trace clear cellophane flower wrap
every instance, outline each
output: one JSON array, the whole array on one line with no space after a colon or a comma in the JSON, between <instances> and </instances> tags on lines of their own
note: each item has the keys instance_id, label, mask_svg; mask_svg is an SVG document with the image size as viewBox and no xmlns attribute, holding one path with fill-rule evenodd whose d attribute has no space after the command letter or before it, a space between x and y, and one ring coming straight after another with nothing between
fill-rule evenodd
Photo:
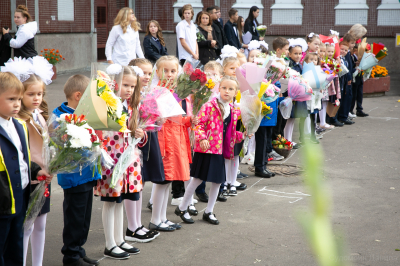
<instances>
[{"instance_id":1,"label":"clear cellophane flower wrap","mask_svg":"<svg viewBox=\"0 0 400 266\"><path fill-rule=\"evenodd\" d=\"M347 67L343 64L341 64L340 70L338 74L339 77L341 77L348 73L349 73L349 71Z\"/></svg>"},{"instance_id":2,"label":"clear cellophane flower wrap","mask_svg":"<svg viewBox=\"0 0 400 266\"><path fill-rule=\"evenodd\" d=\"M353 74L353 82L355 82L355 79L358 74L362 71L366 71L377 65L379 61L375 56L373 53L367 53L365 52L362 57L359 65L356 69L356 70Z\"/></svg>"},{"instance_id":3,"label":"clear cellophane flower wrap","mask_svg":"<svg viewBox=\"0 0 400 266\"><path fill-rule=\"evenodd\" d=\"M122 67L116 64L108 65L106 71L113 73L111 76L102 70L98 70L93 74L92 79L82 96L74 113L78 115L84 114L90 126L97 130L104 130L125 132L129 132L126 127L127 114L123 110L123 105L120 97L118 96L120 92L119 90L120 84L118 84L119 79L122 82ZM94 72L96 68L93 66L99 66L95 64L91 66ZM119 69L121 72L116 74Z\"/></svg>"},{"instance_id":4,"label":"clear cellophane flower wrap","mask_svg":"<svg viewBox=\"0 0 400 266\"><path fill-rule=\"evenodd\" d=\"M287 62L282 58L270 57L270 59L268 63L267 62L267 66L269 65L266 72L265 79L270 80L272 84L274 84L282 78L286 73L287 66Z\"/></svg>"},{"instance_id":5,"label":"clear cellophane flower wrap","mask_svg":"<svg viewBox=\"0 0 400 266\"><path fill-rule=\"evenodd\" d=\"M297 101L306 101L311 100L311 99L313 92L312 88L309 86L308 81L302 78L298 77L292 77L289 79L288 86L288 97L292 99L290 100Z\"/></svg>"},{"instance_id":6,"label":"clear cellophane flower wrap","mask_svg":"<svg viewBox=\"0 0 400 266\"><path fill-rule=\"evenodd\" d=\"M281 101L279 105L279 109L281 113L283 118L285 119L289 119L290 117L293 105L292 99L289 97L288 97Z\"/></svg>"},{"instance_id":7,"label":"clear cellophane flower wrap","mask_svg":"<svg viewBox=\"0 0 400 266\"><path fill-rule=\"evenodd\" d=\"M185 114L181 107L174 97L171 93L170 90L164 87L156 87L143 96L139 110L139 116L138 127L146 131L156 131L160 130L165 119L175 116ZM118 181L125 172L128 167L133 163L136 155L140 156L140 152L136 146L140 141L140 139L134 138L129 134L128 139L129 146L125 150L119 159L113 170L112 179L110 184L110 188L114 188ZM134 135L134 132L130 133Z\"/></svg>"},{"instance_id":8,"label":"clear cellophane flower wrap","mask_svg":"<svg viewBox=\"0 0 400 266\"><path fill-rule=\"evenodd\" d=\"M260 98L263 103L268 104L275 101L279 96L279 95L281 92L279 88L270 82L266 82L266 80L263 81L261 85L260 94L263 90L265 92L263 93L262 93Z\"/></svg>"},{"instance_id":9,"label":"clear cellophane flower wrap","mask_svg":"<svg viewBox=\"0 0 400 266\"><path fill-rule=\"evenodd\" d=\"M246 90L248 91L241 93L240 105L241 115L241 119L244 126L246 130L248 135L255 133L260 125L262 118L263 120L262 111L262 103L260 99L257 95L250 94L250 91ZM243 148L243 154L246 154L249 140L247 136L244 141Z\"/></svg>"},{"instance_id":10,"label":"clear cellophane flower wrap","mask_svg":"<svg viewBox=\"0 0 400 266\"><path fill-rule=\"evenodd\" d=\"M47 172L52 175L56 174L81 173L84 168L91 166L93 167L93 176L95 172L95 167L100 167L101 154L100 145L101 143L93 128L89 126L84 116L79 116L71 114L62 114L59 118L53 114L48 122L48 130L43 130L43 148L42 153L44 165ZM45 201L46 193L46 186L44 180L38 180L41 181L31 195L24 223L24 228L29 229L39 213Z\"/></svg>"},{"instance_id":11,"label":"clear cellophane flower wrap","mask_svg":"<svg viewBox=\"0 0 400 266\"><path fill-rule=\"evenodd\" d=\"M322 90L326 89L326 80L331 78L335 78L329 76L322 70L320 66L315 66L314 63L305 63L304 61L303 68L302 77L307 80L310 87L314 90Z\"/></svg>"}]
</instances>

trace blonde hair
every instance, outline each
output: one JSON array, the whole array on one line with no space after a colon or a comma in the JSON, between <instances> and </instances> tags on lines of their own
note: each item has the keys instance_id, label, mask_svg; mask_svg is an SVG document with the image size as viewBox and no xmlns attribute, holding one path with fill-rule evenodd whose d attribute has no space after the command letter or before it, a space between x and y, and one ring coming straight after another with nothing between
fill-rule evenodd
<instances>
[{"instance_id":1,"label":"blonde hair","mask_svg":"<svg viewBox=\"0 0 400 266\"><path fill-rule=\"evenodd\" d=\"M236 92L237 92L239 88L239 84L236 78L229 76L225 75L221 80L220 83L220 87L221 87L223 82L226 81L234 81L236 85ZM218 99L217 97L217 100L218 106L220 110L222 115L222 120L224 116L224 109L222 104Z\"/></svg>"},{"instance_id":2,"label":"blonde hair","mask_svg":"<svg viewBox=\"0 0 400 266\"><path fill-rule=\"evenodd\" d=\"M311 43L316 39L320 40L320 38L318 34L314 34L312 37L306 36L306 41L307 43Z\"/></svg>"},{"instance_id":3,"label":"blonde hair","mask_svg":"<svg viewBox=\"0 0 400 266\"><path fill-rule=\"evenodd\" d=\"M131 66L123 66L123 78L126 76L130 75L136 78L137 83L136 84L135 89L131 97L129 103L130 108L131 106L132 112L128 125L128 129L132 131L133 132L137 129L138 117L138 107L140 100L140 94L141 88L140 83L140 79L134 70Z\"/></svg>"},{"instance_id":4,"label":"blonde hair","mask_svg":"<svg viewBox=\"0 0 400 266\"><path fill-rule=\"evenodd\" d=\"M155 64L158 70L159 68L160 70L160 65L165 62L169 61L173 61L176 65L177 66L177 70L179 70L179 62L178 58L174 56L166 55L167 56L163 56L158 59Z\"/></svg>"},{"instance_id":5,"label":"blonde hair","mask_svg":"<svg viewBox=\"0 0 400 266\"><path fill-rule=\"evenodd\" d=\"M67 99L68 99L76 92L80 92L83 94L88 86L90 82L89 78L85 76L80 74L76 74L68 78L68 79L64 86L64 92Z\"/></svg>"},{"instance_id":6,"label":"blonde hair","mask_svg":"<svg viewBox=\"0 0 400 266\"><path fill-rule=\"evenodd\" d=\"M13 74L9 72L0 72L0 94L5 92L11 89L21 94L22 96L24 89L24 87L20 80Z\"/></svg>"},{"instance_id":7,"label":"blonde hair","mask_svg":"<svg viewBox=\"0 0 400 266\"><path fill-rule=\"evenodd\" d=\"M326 49L327 45L326 44L321 42L319 46L321 48L319 49L324 48Z\"/></svg>"},{"instance_id":8,"label":"blonde hair","mask_svg":"<svg viewBox=\"0 0 400 266\"><path fill-rule=\"evenodd\" d=\"M136 20L132 22L130 20L129 13L130 11L134 12L133 11L132 9L128 7L121 8L114 20L114 26L119 25L120 25L123 31L123 33L126 33L126 31L129 24L133 30L137 31L141 30L141 24Z\"/></svg>"},{"instance_id":9,"label":"blonde hair","mask_svg":"<svg viewBox=\"0 0 400 266\"><path fill-rule=\"evenodd\" d=\"M226 67L231 64L236 63L240 64L240 62L238 58L236 57L228 57L224 58L222 66L222 67L224 71Z\"/></svg>"},{"instance_id":10,"label":"blonde hair","mask_svg":"<svg viewBox=\"0 0 400 266\"><path fill-rule=\"evenodd\" d=\"M148 64L152 66L152 64L148 59L144 58L138 58L131 60L128 65L129 66L136 66Z\"/></svg>"},{"instance_id":11,"label":"blonde hair","mask_svg":"<svg viewBox=\"0 0 400 266\"><path fill-rule=\"evenodd\" d=\"M357 40L362 38L367 33L367 29L363 26L360 24L355 24L350 28L351 29L347 32L353 35Z\"/></svg>"},{"instance_id":12,"label":"blonde hair","mask_svg":"<svg viewBox=\"0 0 400 266\"><path fill-rule=\"evenodd\" d=\"M18 6L14 12L14 13L18 12L22 13L22 16L28 19L25 21L28 22L32 21L32 19L29 13L28 12L28 8L24 5L18 5Z\"/></svg>"},{"instance_id":13,"label":"blonde hair","mask_svg":"<svg viewBox=\"0 0 400 266\"><path fill-rule=\"evenodd\" d=\"M223 70L222 65L215 61L209 61L209 62L205 64L204 69L204 71L209 70L214 70L218 71L220 75L223 75Z\"/></svg>"},{"instance_id":14,"label":"blonde hair","mask_svg":"<svg viewBox=\"0 0 400 266\"><path fill-rule=\"evenodd\" d=\"M34 74L32 74L26 81L22 83L24 88L23 94L24 93L29 89L29 87L39 82L43 92L42 98L43 96L42 101L39 107L39 108L42 112L41 114L45 120L46 121L48 120L49 116L48 105L44 97L46 93L46 86L40 77ZM21 106L21 108L18 114L19 118L23 119L24 121L29 122L31 119L36 128L40 131L38 132L42 133L42 127L35 122L31 111L27 110L22 101Z\"/></svg>"},{"instance_id":15,"label":"blonde hair","mask_svg":"<svg viewBox=\"0 0 400 266\"><path fill-rule=\"evenodd\" d=\"M191 4L187 4L183 6L182 9L182 16L181 18L183 21L184 17L184 13L186 10L190 10L192 14L191 20L192 18L193 20L194 15L194 11L192 6Z\"/></svg>"}]
</instances>

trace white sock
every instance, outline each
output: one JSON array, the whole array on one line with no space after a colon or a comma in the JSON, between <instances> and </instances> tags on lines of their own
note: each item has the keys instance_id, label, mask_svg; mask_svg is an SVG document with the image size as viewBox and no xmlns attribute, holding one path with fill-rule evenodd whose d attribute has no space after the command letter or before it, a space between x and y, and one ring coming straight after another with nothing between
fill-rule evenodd
<instances>
[{"instance_id":1,"label":"white sock","mask_svg":"<svg viewBox=\"0 0 400 266\"><path fill-rule=\"evenodd\" d=\"M141 226L141 224L138 224L137 221L136 212L138 211L137 208L138 204L137 206L138 201L124 200L125 210L127 216L128 226L129 230L130 230L133 232L135 232L135 230ZM141 230L140 230L137 232L136 233L140 235L144 235L146 233L141 232Z\"/></svg>"},{"instance_id":2,"label":"white sock","mask_svg":"<svg viewBox=\"0 0 400 266\"><path fill-rule=\"evenodd\" d=\"M216 202L216 200L218 196L220 185L221 184L215 183L211 183L211 187L209 193L209 198L206 210L205 209L205 213L208 213L213 212L214 207ZM212 219L216 219L213 214L212 216L209 217Z\"/></svg>"},{"instance_id":3,"label":"white sock","mask_svg":"<svg viewBox=\"0 0 400 266\"><path fill-rule=\"evenodd\" d=\"M33 231L31 235L31 240L32 260L32 266L42 266L43 262L43 258L45 243L45 231L46 225L47 213L41 215L37 217L34 223L34 226Z\"/></svg>"},{"instance_id":4,"label":"white sock","mask_svg":"<svg viewBox=\"0 0 400 266\"><path fill-rule=\"evenodd\" d=\"M141 190L139 200L135 202L136 206L136 212L135 216L136 218L136 222L139 228L140 227L142 226L141 216L142 208L143 199L142 201L142 192ZM147 228L143 227L142 229L137 232L140 234L146 234L149 230Z\"/></svg>"},{"instance_id":5,"label":"white sock","mask_svg":"<svg viewBox=\"0 0 400 266\"><path fill-rule=\"evenodd\" d=\"M326 109L328 102L326 101L322 101L322 107L320 111L319 112L320 122L320 126L325 126L326 124ZM315 122L317 122L316 120ZM316 118L317 120L317 117Z\"/></svg>"},{"instance_id":6,"label":"white sock","mask_svg":"<svg viewBox=\"0 0 400 266\"><path fill-rule=\"evenodd\" d=\"M161 221L163 221L163 222L167 220L166 215L168 203L169 194L169 190L170 184L167 184L165 187L164 199L161 212Z\"/></svg>"},{"instance_id":7,"label":"white sock","mask_svg":"<svg viewBox=\"0 0 400 266\"><path fill-rule=\"evenodd\" d=\"M165 195L167 192L167 198L168 196L168 188L169 184L153 184L154 193L153 198L153 205L151 223L155 224L157 226L161 223L162 223L161 217L161 213L162 213ZM163 227L167 227L167 225L166 224L162 224L159 226ZM167 201L165 204L167 205ZM165 209L166 211L166 206Z\"/></svg>"},{"instance_id":8,"label":"white sock","mask_svg":"<svg viewBox=\"0 0 400 266\"><path fill-rule=\"evenodd\" d=\"M239 168L239 155L237 156L235 156L233 160L231 162L231 168L232 166L230 181L229 183L233 185L236 181L237 179L237 175Z\"/></svg>"},{"instance_id":9,"label":"white sock","mask_svg":"<svg viewBox=\"0 0 400 266\"><path fill-rule=\"evenodd\" d=\"M309 114L305 121L304 132L306 134L310 135L311 133L311 121L310 116Z\"/></svg>"},{"instance_id":10,"label":"white sock","mask_svg":"<svg viewBox=\"0 0 400 266\"><path fill-rule=\"evenodd\" d=\"M228 186L226 185L232 181L230 180L232 175L231 171L232 171L231 163L232 161L228 159L225 159L225 165L226 177L225 186ZM237 174L236 172L232 174ZM226 189L224 186L224 190Z\"/></svg>"},{"instance_id":11,"label":"white sock","mask_svg":"<svg viewBox=\"0 0 400 266\"><path fill-rule=\"evenodd\" d=\"M117 245L115 241L114 235L115 231L115 211L117 203L113 202L103 202L102 219L103 224L106 243L106 247L109 251L112 248ZM113 252L119 254L125 251L123 251L123 250L118 247L117 247L113 249Z\"/></svg>"},{"instance_id":12,"label":"white sock","mask_svg":"<svg viewBox=\"0 0 400 266\"><path fill-rule=\"evenodd\" d=\"M286 125L284 129L284 135L285 139L289 140L287 141L292 141L292 136L294 128L295 120L295 118L290 118L288 119L287 120Z\"/></svg>"},{"instance_id":13,"label":"white sock","mask_svg":"<svg viewBox=\"0 0 400 266\"><path fill-rule=\"evenodd\" d=\"M190 182L193 178L191 176L190 179L188 181L184 181L185 191L186 194L186 189ZM190 199L190 204L189 202L190 206L192 204L194 204L193 199L193 194Z\"/></svg>"},{"instance_id":14,"label":"white sock","mask_svg":"<svg viewBox=\"0 0 400 266\"><path fill-rule=\"evenodd\" d=\"M27 230L24 229L23 247L23 258L24 266L26 265L26 260L29 244L30 237L33 231L35 225L33 222L33 225Z\"/></svg>"},{"instance_id":15,"label":"white sock","mask_svg":"<svg viewBox=\"0 0 400 266\"><path fill-rule=\"evenodd\" d=\"M190 204L190 203L197 188L202 182L202 180L198 178L191 178L191 180L189 184L185 189L185 194L180 205L179 204L179 209L182 211L186 210ZM189 219L191 218L189 214L187 213L183 216L187 219Z\"/></svg>"},{"instance_id":16,"label":"white sock","mask_svg":"<svg viewBox=\"0 0 400 266\"><path fill-rule=\"evenodd\" d=\"M124 236L123 232L124 224L123 226L124 221L123 214L123 206L125 206L121 203L117 203L115 207L115 212L114 233L115 241L118 246L119 246L124 242ZM131 248L133 247L128 244L124 244L123 247L126 248Z\"/></svg>"}]
</instances>

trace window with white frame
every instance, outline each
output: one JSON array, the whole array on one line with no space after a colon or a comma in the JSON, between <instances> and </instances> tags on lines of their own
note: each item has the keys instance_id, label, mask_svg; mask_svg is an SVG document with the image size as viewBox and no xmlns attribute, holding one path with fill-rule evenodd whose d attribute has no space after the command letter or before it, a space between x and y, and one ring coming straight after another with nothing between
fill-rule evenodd
<instances>
[{"instance_id":1,"label":"window with white frame","mask_svg":"<svg viewBox=\"0 0 400 266\"><path fill-rule=\"evenodd\" d=\"M353 25L358 23L363 25L367 25L368 19L368 10L369 8L365 0L339 0L339 4L335 8L335 25Z\"/></svg>"},{"instance_id":2,"label":"window with white frame","mask_svg":"<svg viewBox=\"0 0 400 266\"><path fill-rule=\"evenodd\" d=\"M275 4L271 6L272 12L272 24L283 25L302 25L303 5L301 4L301 0L275 0Z\"/></svg>"},{"instance_id":3,"label":"window with white frame","mask_svg":"<svg viewBox=\"0 0 400 266\"><path fill-rule=\"evenodd\" d=\"M74 0L57 0L58 8L58 20L63 21L74 21Z\"/></svg>"},{"instance_id":4,"label":"window with white frame","mask_svg":"<svg viewBox=\"0 0 400 266\"><path fill-rule=\"evenodd\" d=\"M176 0L178 1L173 4L174 12L174 22L178 23L179 22L183 19L179 17L178 10L187 4L191 4L193 8L194 12L193 22L196 18L197 14L203 10L203 5L201 1L202 0L191 0L191 2L190 3L185 0Z\"/></svg>"},{"instance_id":5,"label":"window with white frame","mask_svg":"<svg viewBox=\"0 0 400 266\"><path fill-rule=\"evenodd\" d=\"M257 20L261 25L263 22L263 11L264 7L261 2L261 0L237 0L235 4L233 4L232 8L234 8L238 10L238 15L243 17L245 19L248 17L250 8L253 6L257 6L259 9L259 17L258 15Z\"/></svg>"},{"instance_id":6,"label":"window with white frame","mask_svg":"<svg viewBox=\"0 0 400 266\"><path fill-rule=\"evenodd\" d=\"M377 7L378 13L377 25L380 26L400 26L400 2L397 0L382 0L382 4Z\"/></svg>"}]
</instances>

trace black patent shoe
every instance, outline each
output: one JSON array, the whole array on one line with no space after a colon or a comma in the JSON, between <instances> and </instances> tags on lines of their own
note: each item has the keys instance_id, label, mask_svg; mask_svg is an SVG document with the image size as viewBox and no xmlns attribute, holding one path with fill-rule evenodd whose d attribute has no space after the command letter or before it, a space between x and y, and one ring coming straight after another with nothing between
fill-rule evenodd
<instances>
[{"instance_id":1,"label":"black patent shoe","mask_svg":"<svg viewBox=\"0 0 400 266\"><path fill-rule=\"evenodd\" d=\"M164 223L170 226L171 227L175 228L177 230L181 229L182 227L180 224L176 223L172 223L172 222L168 220L167 219ZM168 222L170 222L173 224L168 224Z\"/></svg>"},{"instance_id":2,"label":"black patent shoe","mask_svg":"<svg viewBox=\"0 0 400 266\"><path fill-rule=\"evenodd\" d=\"M215 216L213 217L216 217L215 214L211 213L213 212L207 213L204 212L203 215L203 220L208 222L214 225L218 225L219 223L219 221L218 220L210 219L210 216L213 215Z\"/></svg>"},{"instance_id":3,"label":"black patent shoe","mask_svg":"<svg viewBox=\"0 0 400 266\"><path fill-rule=\"evenodd\" d=\"M192 224L194 223L194 220L191 218L188 219L183 216L187 213L187 210L183 211L180 210L178 205L177 207L174 212L174 213L182 219L185 223Z\"/></svg>"},{"instance_id":4,"label":"black patent shoe","mask_svg":"<svg viewBox=\"0 0 400 266\"><path fill-rule=\"evenodd\" d=\"M140 249L134 247L128 248L124 248L123 245L127 243L125 242L124 242L120 244L119 247L119 248L128 253L131 254L135 255L140 253Z\"/></svg>"},{"instance_id":5,"label":"black patent shoe","mask_svg":"<svg viewBox=\"0 0 400 266\"><path fill-rule=\"evenodd\" d=\"M217 201L224 202L228 201L227 200L227 199L223 194L223 192L221 192L218 194Z\"/></svg>"},{"instance_id":6,"label":"black patent shoe","mask_svg":"<svg viewBox=\"0 0 400 266\"><path fill-rule=\"evenodd\" d=\"M275 173L267 169L264 170L269 173L270 173L273 178L275 175Z\"/></svg>"},{"instance_id":7,"label":"black patent shoe","mask_svg":"<svg viewBox=\"0 0 400 266\"><path fill-rule=\"evenodd\" d=\"M235 188L235 190L232 189L232 185L230 184L228 184L227 189L227 195L230 196L237 196L237 192Z\"/></svg>"},{"instance_id":8,"label":"black patent shoe","mask_svg":"<svg viewBox=\"0 0 400 266\"><path fill-rule=\"evenodd\" d=\"M152 211L153 204L152 204L149 202L148 201L147 208Z\"/></svg>"},{"instance_id":9,"label":"black patent shoe","mask_svg":"<svg viewBox=\"0 0 400 266\"><path fill-rule=\"evenodd\" d=\"M205 193L196 193L197 198L198 196L199 201L203 202L208 203L208 199L209 199L208 195Z\"/></svg>"},{"instance_id":10,"label":"black patent shoe","mask_svg":"<svg viewBox=\"0 0 400 266\"><path fill-rule=\"evenodd\" d=\"M151 231L151 229L159 231L168 232L174 231L176 230L175 228L170 226L166 227L161 227L162 222L158 225L156 225L150 222L149 224L149 228Z\"/></svg>"},{"instance_id":11,"label":"black patent shoe","mask_svg":"<svg viewBox=\"0 0 400 266\"><path fill-rule=\"evenodd\" d=\"M116 253L112 251L116 248L118 247L116 246L115 246L109 250L106 247L104 251L104 256L107 257L114 259L121 260L127 259L131 256L130 255L129 253L125 251L121 253Z\"/></svg>"},{"instance_id":12,"label":"black patent shoe","mask_svg":"<svg viewBox=\"0 0 400 266\"><path fill-rule=\"evenodd\" d=\"M148 229L149 231L148 230L147 234L155 236L155 238L159 236L160 234L161 233L155 230ZM140 228L141 230L145 231L143 230L144 226L143 224Z\"/></svg>"},{"instance_id":13,"label":"black patent shoe","mask_svg":"<svg viewBox=\"0 0 400 266\"><path fill-rule=\"evenodd\" d=\"M137 232L143 228L139 227L133 232L128 228L127 227L125 238L126 241L138 242L142 243L146 243L151 241L155 239L155 235L146 234L142 235L137 234Z\"/></svg>"},{"instance_id":14,"label":"black patent shoe","mask_svg":"<svg viewBox=\"0 0 400 266\"><path fill-rule=\"evenodd\" d=\"M243 183L240 183L240 185L235 187L237 188L235 189L240 190L245 190L247 187L247 185Z\"/></svg>"},{"instance_id":15,"label":"black patent shoe","mask_svg":"<svg viewBox=\"0 0 400 266\"><path fill-rule=\"evenodd\" d=\"M193 204L189 205L187 210L189 214L193 216L197 216L198 214L198 212L195 208L194 204ZM191 206L194 208L190 209Z\"/></svg>"},{"instance_id":16,"label":"black patent shoe","mask_svg":"<svg viewBox=\"0 0 400 266\"><path fill-rule=\"evenodd\" d=\"M266 170L262 171L264 172L255 172L255 176L265 178L270 178L272 177L272 173Z\"/></svg>"},{"instance_id":17,"label":"black patent shoe","mask_svg":"<svg viewBox=\"0 0 400 266\"><path fill-rule=\"evenodd\" d=\"M92 265L100 265L100 262L97 260L91 259L86 256L84 258L83 256L83 261Z\"/></svg>"}]
</instances>

